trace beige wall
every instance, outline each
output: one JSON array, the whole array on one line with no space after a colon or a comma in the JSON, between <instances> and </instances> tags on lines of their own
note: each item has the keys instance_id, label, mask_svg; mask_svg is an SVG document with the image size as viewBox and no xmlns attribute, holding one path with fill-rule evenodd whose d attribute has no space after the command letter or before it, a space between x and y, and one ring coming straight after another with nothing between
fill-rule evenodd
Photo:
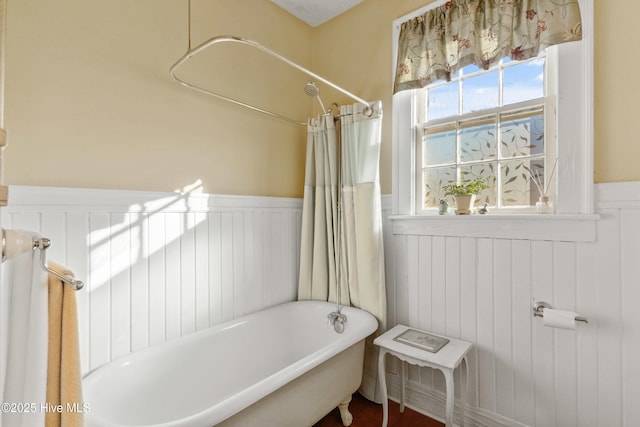
<instances>
[{"instance_id":1,"label":"beige wall","mask_svg":"<svg viewBox=\"0 0 640 427\"><path fill-rule=\"evenodd\" d=\"M6 93L6 126L10 137L5 159L5 183L12 184L174 191L201 180L205 192L299 197L302 193L306 128L282 122L186 89L171 81L167 70L186 51L188 42L187 0L16 0L8 3ZM312 100L301 90L308 77L250 48L222 46L197 58L199 64L180 71L211 89L304 120L312 110ZM232 34L254 39L307 67L311 66L311 28L266 0L192 0L192 46L218 34Z\"/></svg>"},{"instance_id":2,"label":"beige wall","mask_svg":"<svg viewBox=\"0 0 640 427\"><path fill-rule=\"evenodd\" d=\"M10 144L6 151L5 182L11 184L133 189L171 191L201 181L204 192L298 197L302 194L306 130L179 87L168 78L168 69L186 50L188 42L187 0L57 0L9 0L8 13L6 95L6 122ZM330 79L366 100L382 99L384 111L381 178L383 194L391 192L391 21L426 4L428 0L368 0L314 30L266 0L192 0L191 46L218 34L232 34L254 39ZM640 150L633 122L640 96L640 82L619 77L626 70L634 70L637 59L633 55L621 60L629 51L633 15L637 17L640 6L621 0L596 2L595 181L600 182L640 180L640 169L634 164ZM244 46L216 46L180 71L184 76L214 90L302 120L316 107L301 90L307 76ZM344 96L321 86L324 103L349 102Z\"/></svg>"}]
</instances>

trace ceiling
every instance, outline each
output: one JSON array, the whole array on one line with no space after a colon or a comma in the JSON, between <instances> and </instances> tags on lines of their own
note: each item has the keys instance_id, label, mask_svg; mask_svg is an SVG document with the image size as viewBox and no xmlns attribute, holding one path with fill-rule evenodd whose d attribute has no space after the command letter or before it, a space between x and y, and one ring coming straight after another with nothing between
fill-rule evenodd
<instances>
[{"instance_id":1,"label":"ceiling","mask_svg":"<svg viewBox=\"0 0 640 427\"><path fill-rule=\"evenodd\" d=\"M315 27L329 20L362 2L364 0L273 0L271 1L310 25Z\"/></svg>"}]
</instances>

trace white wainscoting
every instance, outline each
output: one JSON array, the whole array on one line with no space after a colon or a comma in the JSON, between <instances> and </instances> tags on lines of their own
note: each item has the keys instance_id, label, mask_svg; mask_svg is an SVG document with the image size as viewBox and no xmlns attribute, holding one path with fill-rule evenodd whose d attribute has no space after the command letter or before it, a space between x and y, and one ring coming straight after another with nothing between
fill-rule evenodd
<instances>
[{"instance_id":1,"label":"white wainscoting","mask_svg":"<svg viewBox=\"0 0 640 427\"><path fill-rule=\"evenodd\" d=\"M399 322L472 341L476 347L470 357L469 391L466 423L477 426L604 426L640 426L640 244L640 183L596 184L598 222L595 242L574 242L476 237L431 236L427 233L391 235L389 195L383 198L390 327ZM2 226L40 231L54 242L49 257L70 266L88 285L79 295L83 372L87 372L118 356L280 302L295 299L302 200L289 199L51 188L10 187L10 206L3 209ZM437 418L444 415L443 379L439 373L426 369L410 369L408 404ZM574 331L547 328L530 314L533 300L545 300L557 308L577 311L590 321ZM398 397L397 365L391 362L389 377L392 396Z\"/></svg>"},{"instance_id":2,"label":"white wainscoting","mask_svg":"<svg viewBox=\"0 0 640 427\"><path fill-rule=\"evenodd\" d=\"M640 258L640 183L597 185L597 242L576 242L433 236L428 231L394 236L386 240L390 324L402 323L470 341L475 344L470 359L469 391L466 424L482 426L581 426L639 426L640 421ZM410 369L409 403L413 407L440 418L444 416L444 382L440 373L425 369ZM588 325L579 324L576 331L544 327L542 319L532 317L531 308L535 300L545 300L556 308L576 311L588 319ZM389 373L393 395L398 396L398 366Z\"/></svg>"},{"instance_id":3,"label":"white wainscoting","mask_svg":"<svg viewBox=\"0 0 640 427\"><path fill-rule=\"evenodd\" d=\"M10 206L3 210L2 227L37 231L52 241L48 257L72 268L78 278L86 281L86 288L78 293L82 369L85 373L121 355L249 313L271 305L295 299L297 292L298 255L302 202L297 199L162 193L31 187L10 187Z\"/></svg>"}]
</instances>

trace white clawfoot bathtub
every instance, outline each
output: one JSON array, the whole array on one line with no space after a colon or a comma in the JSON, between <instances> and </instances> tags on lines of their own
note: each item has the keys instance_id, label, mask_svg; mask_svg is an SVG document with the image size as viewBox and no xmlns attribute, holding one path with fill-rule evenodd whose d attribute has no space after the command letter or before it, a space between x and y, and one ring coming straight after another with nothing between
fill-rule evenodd
<instances>
[{"instance_id":1,"label":"white clawfoot bathtub","mask_svg":"<svg viewBox=\"0 0 640 427\"><path fill-rule=\"evenodd\" d=\"M310 426L340 404L345 426L352 422L345 406L361 383L364 346L364 339L377 329L377 320L368 312L345 306L342 311L348 318L343 334L337 334L327 320L327 315L335 309L335 304L313 301L301 301L283 304L125 356L95 370L83 380L84 400L92 409L86 414L86 427L114 427L131 426L164 427L260 426L295 427Z\"/></svg>"}]
</instances>

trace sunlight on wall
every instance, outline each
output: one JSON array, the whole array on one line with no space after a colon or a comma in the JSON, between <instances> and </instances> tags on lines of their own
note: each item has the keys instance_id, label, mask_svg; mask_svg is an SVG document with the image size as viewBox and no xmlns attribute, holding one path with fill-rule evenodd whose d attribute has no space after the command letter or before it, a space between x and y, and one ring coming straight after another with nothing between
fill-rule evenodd
<instances>
[{"instance_id":1,"label":"sunlight on wall","mask_svg":"<svg viewBox=\"0 0 640 427\"><path fill-rule=\"evenodd\" d=\"M207 220L208 197L203 197L202 180L198 180L180 190L175 190L176 195L138 204L131 204L121 222L91 231L87 237L87 244L90 249L90 257L92 261L91 277L89 291L95 290L109 283L112 279L129 270L137 263L148 258L176 242L189 230L195 229L197 225ZM167 215L172 216L168 221Z\"/></svg>"}]
</instances>

